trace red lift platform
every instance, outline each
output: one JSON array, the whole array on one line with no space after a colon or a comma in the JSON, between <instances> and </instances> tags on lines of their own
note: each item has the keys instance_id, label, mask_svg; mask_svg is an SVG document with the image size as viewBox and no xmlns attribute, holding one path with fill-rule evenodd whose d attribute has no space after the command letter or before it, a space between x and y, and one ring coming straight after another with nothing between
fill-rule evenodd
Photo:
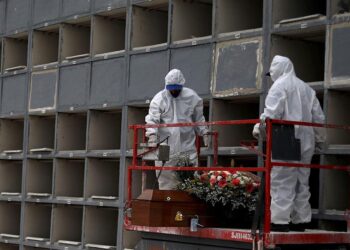
<instances>
[{"instance_id":1,"label":"red lift platform","mask_svg":"<svg viewBox=\"0 0 350 250\"><path fill-rule=\"evenodd\" d=\"M272 232L270 229L271 216L270 211L270 175L272 167L276 166L293 167L303 167L315 169L324 169L350 172L350 166L336 165L305 164L280 162L272 160L272 124L284 124L346 130L350 132L350 126L346 126L323 124L268 119L266 122L266 154L264 158L264 165L256 167L236 167L232 168L217 166L217 156L218 152L217 147L217 133L212 133L213 141L214 166L206 167L156 167L143 165L138 153L138 148L139 140L145 141L144 132L145 128L150 128L196 126L220 126L253 125L260 122L259 118L250 120L241 120L221 121L197 123L185 123L150 125L130 125L129 127L133 132L133 149L132 162L128 169L128 192L126 208L130 207L132 200L132 171L166 170L185 171L240 171L261 172L265 179L265 184L260 188L264 188L264 206L263 227L256 232L250 230L233 228L199 228L197 232L190 231L190 225L187 227L153 227L133 225L130 217L126 214L124 222L125 229L134 231L190 237L231 241L252 244L252 249L273 249L278 246L289 245L313 245L332 244L350 247L350 209L344 212L343 219L347 223L347 227L346 231L342 231L308 230L304 232ZM139 138L141 134L139 130L143 131L143 137Z\"/></svg>"}]
</instances>

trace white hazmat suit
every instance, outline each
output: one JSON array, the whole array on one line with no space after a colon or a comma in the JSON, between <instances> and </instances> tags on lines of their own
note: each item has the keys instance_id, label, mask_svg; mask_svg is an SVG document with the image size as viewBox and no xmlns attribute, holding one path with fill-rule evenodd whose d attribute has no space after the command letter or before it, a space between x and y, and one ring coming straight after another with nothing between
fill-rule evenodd
<instances>
[{"instance_id":1,"label":"white hazmat suit","mask_svg":"<svg viewBox=\"0 0 350 250\"><path fill-rule=\"evenodd\" d=\"M155 95L150 104L148 115L144 118L147 124L183 123L196 122L205 122L205 119L203 115L203 100L191 89L184 87L185 79L180 70L174 69L169 72L165 78L165 85L181 85L181 92L175 99L166 88ZM195 145L196 133L203 136L209 131L206 126L202 126L198 127L178 127L154 128L148 128L145 135L149 138L153 138L156 134L160 141L168 137L168 142L170 146L170 160L163 165L165 166L176 166L175 156L181 153L185 153L189 155L190 161L194 166L198 166L197 159L197 154ZM179 183L175 171L165 171L156 171L160 190L169 190L176 189L176 187ZM155 166L162 166L162 162L156 162Z\"/></svg>"},{"instance_id":2,"label":"white hazmat suit","mask_svg":"<svg viewBox=\"0 0 350 250\"><path fill-rule=\"evenodd\" d=\"M295 75L293 64L288 58L280 56L275 56L271 64L269 73L274 83L270 89L266 98L264 111L260 118L264 120L268 117L272 119L277 119L298 121L320 123L325 123L325 118L319 102L313 89L312 89ZM275 224L287 224L291 221L294 224L307 223L311 221L311 207L309 203L310 194L309 189L309 180L310 168L286 167L273 167L271 174L271 222ZM315 143L320 143L325 141L324 129L302 126L295 126L295 137L301 141L301 163L310 164L315 148ZM259 134L259 124L256 124L253 131L253 135Z\"/></svg>"}]
</instances>

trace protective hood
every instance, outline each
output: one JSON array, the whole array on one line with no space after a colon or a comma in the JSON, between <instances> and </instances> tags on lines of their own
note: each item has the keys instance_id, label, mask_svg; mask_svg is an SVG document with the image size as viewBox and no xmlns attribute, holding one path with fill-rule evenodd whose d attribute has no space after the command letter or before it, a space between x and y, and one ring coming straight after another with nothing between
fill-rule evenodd
<instances>
[{"instance_id":1,"label":"protective hood","mask_svg":"<svg viewBox=\"0 0 350 250\"><path fill-rule=\"evenodd\" d=\"M165 78L165 82L166 88L169 85L178 85L183 86L185 84L185 80L184 76L180 70L176 69L172 69L166 76Z\"/></svg>"},{"instance_id":2,"label":"protective hood","mask_svg":"<svg viewBox=\"0 0 350 250\"><path fill-rule=\"evenodd\" d=\"M279 78L283 76L287 76L287 75L291 76L295 76L295 73L293 65L289 58L277 55L277 56L274 57L271 64L269 72L271 76L271 78L274 82Z\"/></svg>"}]
</instances>

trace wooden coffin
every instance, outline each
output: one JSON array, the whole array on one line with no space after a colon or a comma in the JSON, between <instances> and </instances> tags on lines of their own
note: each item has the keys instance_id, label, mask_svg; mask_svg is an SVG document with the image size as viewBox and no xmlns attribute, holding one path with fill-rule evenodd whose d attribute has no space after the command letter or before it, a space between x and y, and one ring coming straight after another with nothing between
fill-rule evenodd
<instances>
[{"instance_id":1,"label":"wooden coffin","mask_svg":"<svg viewBox=\"0 0 350 250\"><path fill-rule=\"evenodd\" d=\"M211 226L215 226L215 218L209 214L213 210L209 210L206 203L190 195L186 192L174 190L155 190L147 189L137 199L132 200L132 215L131 219L133 225L149 226L156 227L189 227L191 218L195 217L195 215L198 215L200 224L206 227ZM175 219L177 212L181 212L183 219L182 221L176 221Z\"/></svg>"}]
</instances>

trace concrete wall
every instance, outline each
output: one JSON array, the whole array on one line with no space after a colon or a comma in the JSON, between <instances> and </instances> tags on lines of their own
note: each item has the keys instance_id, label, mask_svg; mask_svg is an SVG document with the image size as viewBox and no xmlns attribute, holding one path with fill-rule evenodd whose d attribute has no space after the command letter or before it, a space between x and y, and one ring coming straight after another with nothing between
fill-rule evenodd
<instances>
[{"instance_id":1,"label":"concrete wall","mask_svg":"<svg viewBox=\"0 0 350 250\"><path fill-rule=\"evenodd\" d=\"M206 116L211 120L246 119L257 118L263 108L264 98L271 83L264 75L273 56L277 54L288 56L293 60L297 75L317 90L329 123L350 124L350 114L346 111L350 86L349 50L350 34L347 14L339 6L337 0L267 0L263 1L227 0L127 0L0 0L0 65L0 218L0 234L11 234L20 236L10 240L0 237L0 242L13 243L0 245L5 249L39 247L48 248L84 248L107 245L120 250L124 247L133 248L139 239L139 234L123 231L123 218L126 189L126 166L131 162L127 150L131 148L132 136L126 127L131 124L143 123L150 100L160 90L164 88L164 77L171 68L181 68L186 78L186 86L192 88L204 99ZM345 210L347 202L349 177L346 173L332 173L320 171L318 180L313 184L313 208ZM245 163L238 148L242 140L251 140L251 126L214 128L219 131L220 163L225 164L232 159ZM327 131L331 150L324 156L316 158L316 162L346 164L349 155L350 133L342 131ZM134 173L134 198L141 192L142 173ZM248 163L257 163L257 157L251 154ZM154 176L147 180L147 186L153 186ZM338 188L344 191L337 197L333 195ZM322 219L322 214L317 212L315 216ZM43 238L39 242L30 237Z\"/></svg>"}]
</instances>

